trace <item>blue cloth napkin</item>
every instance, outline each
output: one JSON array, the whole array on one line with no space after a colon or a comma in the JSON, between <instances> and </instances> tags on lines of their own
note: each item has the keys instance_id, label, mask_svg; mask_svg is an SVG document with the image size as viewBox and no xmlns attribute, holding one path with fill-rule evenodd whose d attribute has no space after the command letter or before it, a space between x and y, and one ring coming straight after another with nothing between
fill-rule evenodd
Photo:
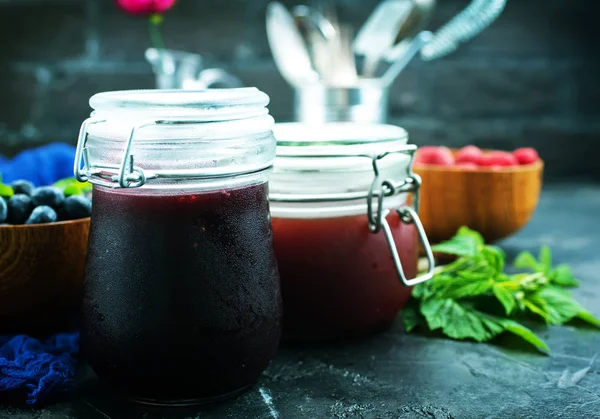
<instances>
[{"instance_id":1,"label":"blue cloth napkin","mask_svg":"<svg viewBox=\"0 0 600 419\"><path fill-rule=\"evenodd\" d=\"M21 152L11 159L0 156L0 174L2 174L2 182L8 184L19 179L23 179L31 181L34 185L39 186L50 185L58 180L73 176L73 164L75 156L75 148L71 145L63 143L53 143L26 150Z\"/></svg>"},{"instance_id":2,"label":"blue cloth napkin","mask_svg":"<svg viewBox=\"0 0 600 419\"><path fill-rule=\"evenodd\" d=\"M17 395L26 397L26 403L32 405L42 404L68 392L73 384L79 348L79 332L57 334L42 342L34 338L23 335L8 337L0 337L0 393L7 393L11 396Z\"/></svg>"}]
</instances>

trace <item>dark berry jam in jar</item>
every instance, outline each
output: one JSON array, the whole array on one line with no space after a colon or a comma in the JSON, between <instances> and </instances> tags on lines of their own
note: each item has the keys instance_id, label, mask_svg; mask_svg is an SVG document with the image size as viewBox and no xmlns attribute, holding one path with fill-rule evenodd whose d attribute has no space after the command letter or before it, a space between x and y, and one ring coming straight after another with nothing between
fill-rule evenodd
<instances>
[{"instance_id":1,"label":"dark berry jam in jar","mask_svg":"<svg viewBox=\"0 0 600 419\"><path fill-rule=\"evenodd\" d=\"M277 141L277 154L270 182L270 198L275 251L280 273L284 308L283 335L284 340L328 340L359 336L387 328L410 299L411 285L431 279L433 268L433 256L418 216L418 192L421 180L412 171L411 166L416 146L407 144L408 136L404 129L389 125L342 122L317 125L293 123L276 124L274 130ZM420 242L424 246L429 260L429 272L417 277L417 267Z\"/></svg>"},{"instance_id":2,"label":"dark berry jam in jar","mask_svg":"<svg viewBox=\"0 0 600 419\"><path fill-rule=\"evenodd\" d=\"M278 271L273 248L267 182L275 155L275 140L272 133L273 121L266 108L268 97L255 88L196 91L129 91L101 93L89 100L94 112L81 129L75 173L79 180L88 180L94 184L92 213L84 289L82 350L98 377L124 396L140 402L169 405L194 404L228 397L252 385L274 356L280 340L282 308Z\"/></svg>"}]
</instances>

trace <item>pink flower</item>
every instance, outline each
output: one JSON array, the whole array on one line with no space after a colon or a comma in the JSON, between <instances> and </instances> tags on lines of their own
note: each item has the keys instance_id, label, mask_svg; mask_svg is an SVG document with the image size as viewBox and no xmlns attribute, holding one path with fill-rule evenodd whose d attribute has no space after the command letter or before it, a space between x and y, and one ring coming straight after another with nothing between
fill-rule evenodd
<instances>
[{"instance_id":1,"label":"pink flower","mask_svg":"<svg viewBox=\"0 0 600 419\"><path fill-rule=\"evenodd\" d=\"M129 13L136 15L150 15L163 13L167 11L175 4L176 0L116 0L120 8Z\"/></svg>"}]
</instances>

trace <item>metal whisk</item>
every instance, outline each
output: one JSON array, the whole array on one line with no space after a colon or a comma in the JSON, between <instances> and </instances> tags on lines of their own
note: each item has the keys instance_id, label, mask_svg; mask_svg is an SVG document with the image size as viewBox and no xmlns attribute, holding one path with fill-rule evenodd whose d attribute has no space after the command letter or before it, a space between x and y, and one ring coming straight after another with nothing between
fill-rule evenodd
<instances>
[{"instance_id":1,"label":"metal whisk","mask_svg":"<svg viewBox=\"0 0 600 419\"><path fill-rule=\"evenodd\" d=\"M436 32L433 39L421 49L421 57L425 60L433 60L448 54L455 50L463 43L473 38L495 21L505 8L506 0L474 0L466 8Z\"/></svg>"}]
</instances>

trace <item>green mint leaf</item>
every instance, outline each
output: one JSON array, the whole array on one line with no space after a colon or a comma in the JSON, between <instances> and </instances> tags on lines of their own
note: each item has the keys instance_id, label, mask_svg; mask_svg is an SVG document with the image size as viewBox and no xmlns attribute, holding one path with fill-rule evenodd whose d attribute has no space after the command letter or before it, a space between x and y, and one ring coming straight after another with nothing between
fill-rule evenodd
<instances>
[{"instance_id":1,"label":"green mint leaf","mask_svg":"<svg viewBox=\"0 0 600 419\"><path fill-rule=\"evenodd\" d=\"M545 310L549 323L555 325L561 325L569 321L578 316L579 313L585 311L581 305L573 299L571 295L565 290L555 287L548 286L536 292L533 298L545 305Z\"/></svg>"},{"instance_id":2,"label":"green mint leaf","mask_svg":"<svg viewBox=\"0 0 600 419\"><path fill-rule=\"evenodd\" d=\"M74 195L79 195L89 193L92 189L92 184L88 182L80 182L73 177L69 178L62 179L54 183L53 186L60 188L66 196Z\"/></svg>"},{"instance_id":3,"label":"green mint leaf","mask_svg":"<svg viewBox=\"0 0 600 419\"><path fill-rule=\"evenodd\" d=\"M402 319L406 332L409 333L418 326L422 323L422 319L418 311L417 306L410 304L402 310Z\"/></svg>"},{"instance_id":4,"label":"green mint leaf","mask_svg":"<svg viewBox=\"0 0 600 419\"><path fill-rule=\"evenodd\" d=\"M12 188L8 185L2 184L0 182L0 196L9 198L10 197L14 195L14 192Z\"/></svg>"},{"instance_id":5,"label":"green mint leaf","mask_svg":"<svg viewBox=\"0 0 600 419\"><path fill-rule=\"evenodd\" d=\"M529 270L533 272L538 272L541 270L540 266L537 261L533 254L527 251L522 251L516 257L513 264L515 268Z\"/></svg>"},{"instance_id":6,"label":"green mint leaf","mask_svg":"<svg viewBox=\"0 0 600 419\"><path fill-rule=\"evenodd\" d=\"M596 319L593 315L579 304L571 295L568 291L560 288L549 286L536 293L536 297L546 302L546 309L550 323L556 325L560 325L570 321L576 318L580 319L592 325L600 327L600 320Z\"/></svg>"},{"instance_id":7,"label":"green mint leaf","mask_svg":"<svg viewBox=\"0 0 600 419\"><path fill-rule=\"evenodd\" d=\"M499 247L491 245L483 247L482 254L488 264L494 271L497 274L501 273L504 268L505 262L505 253Z\"/></svg>"},{"instance_id":8,"label":"green mint leaf","mask_svg":"<svg viewBox=\"0 0 600 419\"><path fill-rule=\"evenodd\" d=\"M480 247L484 245L484 241L481 235L477 232L466 227L461 227L456 234L456 235L449 240L432 246L432 251L452 255L463 256L474 256L480 251Z\"/></svg>"},{"instance_id":9,"label":"green mint leaf","mask_svg":"<svg viewBox=\"0 0 600 419\"><path fill-rule=\"evenodd\" d=\"M544 353L549 353L550 349L539 337L529 329L512 320L499 318L476 310L450 299L437 299L421 303L421 310L431 330L441 329L444 334L454 339L460 340L465 339L472 339L478 342L488 341L506 331L518 336Z\"/></svg>"},{"instance_id":10,"label":"green mint leaf","mask_svg":"<svg viewBox=\"0 0 600 419\"><path fill-rule=\"evenodd\" d=\"M578 312L577 318L578 318L594 326L599 327L600 327L600 320L595 317L589 312L585 310L584 310L579 313Z\"/></svg>"},{"instance_id":11,"label":"green mint leaf","mask_svg":"<svg viewBox=\"0 0 600 419\"><path fill-rule=\"evenodd\" d=\"M486 266L479 264L474 264L468 268L456 271L454 274L459 277L463 280L470 281L486 281L490 279L490 273Z\"/></svg>"},{"instance_id":12,"label":"green mint leaf","mask_svg":"<svg viewBox=\"0 0 600 419\"><path fill-rule=\"evenodd\" d=\"M543 272L548 273L552 268L552 258L551 251L548 246L544 245L540 248L538 259L541 266L543 270Z\"/></svg>"},{"instance_id":13,"label":"green mint leaf","mask_svg":"<svg viewBox=\"0 0 600 419\"><path fill-rule=\"evenodd\" d=\"M450 287L449 287L438 297L443 298L449 298L458 299L482 295L488 292L493 287L493 282L491 279L479 280L473 280L459 276L455 280Z\"/></svg>"},{"instance_id":14,"label":"green mint leaf","mask_svg":"<svg viewBox=\"0 0 600 419\"><path fill-rule=\"evenodd\" d=\"M72 184L73 185L69 185L63 189L63 192L65 196L77 195L81 195L82 193L81 189L78 185Z\"/></svg>"},{"instance_id":15,"label":"green mint leaf","mask_svg":"<svg viewBox=\"0 0 600 419\"><path fill-rule=\"evenodd\" d=\"M92 183L88 182L78 182L79 187L82 193L84 193L84 194L92 191L93 187Z\"/></svg>"},{"instance_id":16,"label":"green mint leaf","mask_svg":"<svg viewBox=\"0 0 600 419\"><path fill-rule=\"evenodd\" d=\"M425 318L430 329L433 330L441 329L444 334L454 339L460 340L467 339L472 339L478 342L488 341L503 331L503 327L497 323L487 318L484 314L465 305L463 305L452 299L433 299L421 302L421 313Z\"/></svg>"},{"instance_id":17,"label":"green mint leaf","mask_svg":"<svg viewBox=\"0 0 600 419\"><path fill-rule=\"evenodd\" d=\"M504 287L499 284L494 284L492 289L493 293L497 300L501 303L504 308L507 315L511 314L515 308L516 304L515 298L510 291L509 291Z\"/></svg>"},{"instance_id":18,"label":"green mint leaf","mask_svg":"<svg viewBox=\"0 0 600 419\"><path fill-rule=\"evenodd\" d=\"M54 186L63 189L71 185L76 185L80 182L79 181L73 177L69 177L71 178L67 178L61 179L57 181L52 185Z\"/></svg>"},{"instance_id":19,"label":"green mint leaf","mask_svg":"<svg viewBox=\"0 0 600 419\"><path fill-rule=\"evenodd\" d=\"M574 277L569 266L562 264L556 267L549 275L550 283L558 286L567 288L574 287L578 287L579 283Z\"/></svg>"},{"instance_id":20,"label":"green mint leaf","mask_svg":"<svg viewBox=\"0 0 600 419\"><path fill-rule=\"evenodd\" d=\"M531 344L539 350L547 354L550 354L550 349L545 342L544 342L533 332L529 329L522 325L514 321L507 319L500 319L498 320L506 331L520 337L527 342Z\"/></svg>"},{"instance_id":21,"label":"green mint leaf","mask_svg":"<svg viewBox=\"0 0 600 419\"><path fill-rule=\"evenodd\" d=\"M421 283L417 284L413 287L411 295L412 295L412 297L418 300L423 299L425 295L429 294L429 290L432 282L433 282L433 279L426 282Z\"/></svg>"},{"instance_id":22,"label":"green mint leaf","mask_svg":"<svg viewBox=\"0 0 600 419\"><path fill-rule=\"evenodd\" d=\"M445 324L447 320L445 316L446 312L442 312L444 305L452 303L452 300L448 299L437 299L433 300L426 300L421 303L420 308L421 313L425 318L427 322L428 326L431 330L436 330L442 328Z\"/></svg>"},{"instance_id":23,"label":"green mint leaf","mask_svg":"<svg viewBox=\"0 0 600 419\"><path fill-rule=\"evenodd\" d=\"M537 315L541 317L547 324L553 324L551 320L547 311L547 307L545 303L537 300L533 301L529 299L523 301L523 310L527 309L532 313Z\"/></svg>"}]
</instances>

